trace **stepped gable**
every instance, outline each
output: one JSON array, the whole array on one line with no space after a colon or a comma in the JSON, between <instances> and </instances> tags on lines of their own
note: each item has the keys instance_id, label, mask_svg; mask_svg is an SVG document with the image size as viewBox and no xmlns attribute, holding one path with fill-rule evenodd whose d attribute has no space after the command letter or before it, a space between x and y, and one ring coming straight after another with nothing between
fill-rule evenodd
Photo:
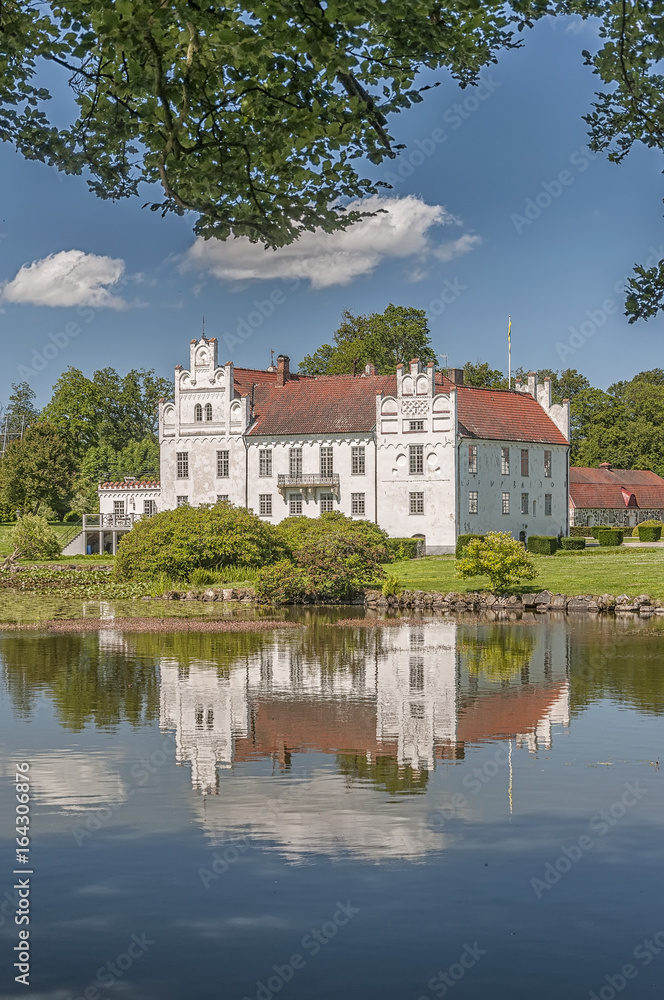
<instances>
[{"instance_id":1,"label":"stepped gable","mask_svg":"<svg viewBox=\"0 0 664 1000\"><path fill-rule=\"evenodd\" d=\"M615 469L609 463L605 463L598 468L580 467L569 467L569 488L571 503L578 508L616 508L623 509L630 507L660 509L664 508L664 480L655 473L648 470L631 470Z\"/></svg>"},{"instance_id":2,"label":"stepped gable","mask_svg":"<svg viewBox=\"0 0 664 1000\"><path fill-rule=\"evenodd\" d=\"M291 375L282 387L264 380L256 386L254 405L254 420L248 435L284 435L369 432L374 428L376 420L376 395L396 396L397 388L396 375L344 375L313 377ZM568 445L565 437L535 399L528 394L515 391L492 390L457 385L440 373L436 373L436 393L456 389L460 434L470 438L549 443Z\"/></svg>"}]
</instances>

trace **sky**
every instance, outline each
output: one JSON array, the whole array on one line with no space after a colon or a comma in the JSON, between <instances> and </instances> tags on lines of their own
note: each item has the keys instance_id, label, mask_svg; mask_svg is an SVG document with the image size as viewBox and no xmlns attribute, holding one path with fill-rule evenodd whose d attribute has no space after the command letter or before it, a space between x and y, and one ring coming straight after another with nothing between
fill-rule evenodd
<instances>
[{"instance_id":1,"label":"sky","mask_svg":"<svg viewBox=\"0 0 664 1000\"><path fill-rule=\"evenodd\" d=\"M480 360L507 371L507 316L512 318L512 365L526 370L576 368L600 388L661 364L662 318L630 325L623 313L623 286L635 263L652 264L664 256L661 153L638 147L620 166L588 151L585 122L598 82L583 62L582 48L596 48L595 27L572 18L542 21L526 35L523 49L499 55L498 64L483 71L480 86L462 91L446 73L429 78L442 81L420 104L391 120L391 132L406 148L397 159L372 169L372 176L393 185L368 206L386 210L342 234L307 234L292 247L275 252L239 240L202 242L193 236L194 216L163 218L142 207L145 197L116 203L95 199L82 178L67 177L41 164L26 161L5 143L0 149L3 195L0 219L0 404L6 402L13 382L28 381L44 406L59 375L71 364L90 376L98 368L149 368L171 378L175 364L188 364L188 341L202 333L219 338L219 362L265 369L272 351L289 355L293 371L303 356L331 340L344 308L358 314L383 311L389 303L426 309L433 344L442 366Z\"/></svg>"}]
</instances>

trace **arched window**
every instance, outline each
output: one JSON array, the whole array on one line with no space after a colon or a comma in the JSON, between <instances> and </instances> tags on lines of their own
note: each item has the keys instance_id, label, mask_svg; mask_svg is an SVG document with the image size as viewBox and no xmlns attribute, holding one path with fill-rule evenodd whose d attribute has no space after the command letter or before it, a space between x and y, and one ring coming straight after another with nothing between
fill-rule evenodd
<instances>
[{"instance_id":1,"label":"arched window","mask_svg":"<svg viewBox=\"0 0 664 1000\"><path fill-rule=\"evenodd\" d=\"M194 408L194 418L195 422L202 422L203 417L203 413L201 404L196 404Z\"/></svg>"},{"instance_id":2,"label":"arched window","mask_svg":"<svg viewBox=\"0 0 664 1000\"><path fill-rule=\"evenodd\" d=\"M210 402L205 405L205 421L212 421L212 406Z\"/></svg>"}]
</instances>

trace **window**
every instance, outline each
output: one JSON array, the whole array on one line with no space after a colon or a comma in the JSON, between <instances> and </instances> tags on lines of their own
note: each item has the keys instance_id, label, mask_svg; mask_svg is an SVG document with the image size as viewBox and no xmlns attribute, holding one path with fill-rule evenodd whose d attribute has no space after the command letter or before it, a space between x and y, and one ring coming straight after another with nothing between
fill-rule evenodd
<instances>
[{"instance_id":1,"label":"window","mask_svg":"<svg viewBox=\"0 0 664 1000\"><path fill-rule=\"evenodd\" d=\"M321 513L329 512L333 511L334 507L334 495L329 493L325 493L320 495L320 509Z\"/></svg>"},{"instance_id":2,"label":"window","mask_svg":"<svg viewBox=\"0 0 664 1000\"><path fill-rule=\"evenodd\" d=\"M468 445L468 472L472 474L477 473L477 445Z\"/></svg>"},{"instance_id":3,"label":"window","mask_svg":"<svg viewBox=\"0 0 664 1000\"><path fill-rule=\"evenodd\" d=\"M544 512L545 516L551 516L552 510L552 494L544 494Z\"/></svg>"},{"instance_id":4,"label":"window","mask_svg":"<svg viewBox=\"0 0 664 1000\"><path fill-rule=\"evenodd\" d=\"M424 431L424 419L416 419L414 420L409 420L409 431Z\"/></svg>"},{"instance_id":5,"label":"window","mask_svg":"<svg viewBox=\"0 0 664 1000\"><path fill-rule=\"evenodd\" d=\"M528 514L529 510L529 493L521 493L521 514Z\"/></svg>"},{"instance_id":6,"label":"window","mask_svg":"<svg viewBox=\"0 0 664 1000\"><path fill-rule=\"evenodd\" d=\"M322 446L320 449L320 473L321 477L331 477L333 474L333 450L331 446Z\"/></svg>"},{"instance_id":7,"label":"window","mask_svg":"<svg viewBox=\"0 0 664 1000\"><path fill-rule=\"evenodd\" d=\"M356 515L365 515L365 493L351 493L351 514Z\"/></svg>"},{"instance_id":8,"label":"window","mask_svg":"<svg viewBox=\"0 0 664 1000\"><path fill-rule=\"evenodd\" d=\"M552 452L549 450L544 450L544 475L546 478L550 478L552 474Z\"/></svg>"},{"instance_id":9,"label":"window","mask_svg":"<svg viewBox=\"0 0 664 1000\"><path fill-rule=\"evenodd\" d=\"M418 719L425 719L425 708L423 703L419 702L410 702L410 714L411 718Z\"/></svg>"},{"instance_id":10,"label":"window","mask_svg":"<svg viewBox=\"0 0 664 1000\"><path fill-rule=\"evenodd\" d=\"M302 516L302 494L289 494L289 516Z\"/></svg>"},{"instance_id":11,"label":"window","mask_svg":"<svg viewBox=\"0 0 664 1000\"><path fill-rule=\"evenodd\" d=\"M125 516L125 501L113 501L113 511L114 515L121 516Z\"/></svg>"},{"instance_id":12,"label":"window","mask_svg":"<svg viewBox=\"0 0 664 1000\"><path fill-rule=\"evenodd\" d=\"M217 452L217 477L221 478L225 478L229 477L229 450L221 450Z\"/></svg>"},{"instance_id":13,"label":"window","mask_svg":"<svg viewBox=\"0 0 664 1000\"><path fill-rule=\"evenodd\" d=\"M424 514L424 492L411 492L409 495L409 513L415 515L420 514Z\"/></svg>"},{"instance_id":14,"label":"window","mask_svg":"<svg viewBox=\"0 0 664 1000\"><path fill-rule=\"evenodd\" d=\"M220 503L225 503L229 502L229 495L217 495L217 502Z\"/></svg>"},{"instance_id":15,"label":"window","mask_svg":"<svg viewBox=\"0 0 664 1000\"><path fill-rule=\"evenodd\" d=\"M178 507L188 505L188 497L186 496L182 496L178 495L176 498L176 503Z\"/></svg>"},{"instance_id":16,"label":"window","mask_svg":"<svg viewBox=\"0 0 664 1000\"><path fill-rule=\"evenodd\" d=\"M205 405L205 421L212 421L212 406L210 402Z\"/></svg>"},{"instance_id":17,"label":"window","mask_svg":"<svg viewBox=\"0 0 664 1000\"><path fill-rule=\"evenodd\" d=\"M411 656L409 662L409 686L411 691L416 692L424 692L424 658L419 656Z\"/></svg>"},{"instance_id":18,"label":"window","mask_svg":"<svg viewBox=\"0 0 664 1000\"><path fill-rule=\"evenodd\" d=\"M270 517L272 516L272 494L261 494L259 497L259 515Z\"/></svg>"},{"instance_id":19,"label":"window","mask_svg":"<svg viewBox=\"0 0 664 1000\"><path fill-rule=\"evenodd\" d=\"M502 492L502 515L510 515L510 492Z\"/></svg>"},{"instance_id":20,"label":"window","mask_svg":"<svg viewBox=\"0 0 664 1000\"><path fill-rule=\"evenodd\" d=\"M365 475L365 446L353 446L351 449L351 474L356 475Z\"/></svg>"},{"instance_id":21,"label":"window","mask_svg":"<svg viewBox=\"0 0 664 1000\"><path fill-rule=\"evenodd\" d=\"M501 475L510 475L510 468L509 447L501 447Z\"/></svg>"},{"instance_id":22,"label":"window","mask_svg":"<svg viewBox=\"0 0 664 1000\"><path fill-rule=\"evenodd\" d=\"M478 514L478 491L469 491L468 509L469 513Z\"/></svg>"},{"instance_id":23,"label":"window","mask_svg":"<svg viewBox=\"0 0 664 1000\"><path fill-rule=\"evenodd\" d=\"M202 422L203 416L203 412L201 404L196 404L194 408L194 418L195 422Z\"/></svg>"},{"instance_id":24,"label":"window","mask_svg":"<svg viewBox=\"0 0 664 1000\"><path fill-rule=\"evenodd\" d=\"M525 477L529 476L529 453L528 449L521 449L521 476Z\"/></svg>"},{"instance_id":25,"label":"window","mask_svg":"<svg viewBox=\"0 0 664 1000\"><path fill-rule=\"evenodd\" d=\"M178 479L186 479L189 475L188 456L188 452L176 452L177 476Z\"/></svg>"},{"instance_id":26,"label":"window","mask_svg":"<svg viewBox=\"0 0 664 1000\"><path fill-rule=\"evenodd\" d=\"M272 456L271 449L259 449L259 477L272 477Z\"/></svg>"},{"instance_id":27,"label":"window","mask_svg":"<svg viewBox=\"0 0 664 1000\"><path fill-rule=\"evenodd\" d=\"M290 477L300 477L302 474L302 448L291 448L289 454Z\"/></svg>"},{"instance_id":28,"label":"window","mask_svg":"<svg viewBox=\"0 0 664 1000\"><path fill-rule=\"evenodd\" d=\"M143 511L144 515L151 516L157 512L156 503L154 500L144 500L143 505Z\"/></svg>"},{"instance_id":29,"label":"window","mask_svg":"<svg viewBox=\"0 0 664 1000\"><path fill-rule=\"evenodd\" d=\"M410 475L416 475L423 474L424 469L423 468L424 463L423 452L423 445L411 445L409 448L409 469Z\"/></svg>"}]
</instances>

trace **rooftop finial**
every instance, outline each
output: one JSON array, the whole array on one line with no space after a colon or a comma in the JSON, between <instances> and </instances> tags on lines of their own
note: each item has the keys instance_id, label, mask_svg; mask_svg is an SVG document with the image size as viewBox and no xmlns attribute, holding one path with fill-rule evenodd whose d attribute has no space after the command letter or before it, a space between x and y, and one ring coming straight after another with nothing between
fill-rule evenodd
<instances>
[{"instance_id":1,"label":"rooftop finial","mask_svg":"<svg viewBox=\"0 0 664 1000\"><path fill-rule=\"evenodd\" d=\"M204 340L205 338L205 318L203 314L202 319L202 336Z\"/></svg>"}]
</instances>

